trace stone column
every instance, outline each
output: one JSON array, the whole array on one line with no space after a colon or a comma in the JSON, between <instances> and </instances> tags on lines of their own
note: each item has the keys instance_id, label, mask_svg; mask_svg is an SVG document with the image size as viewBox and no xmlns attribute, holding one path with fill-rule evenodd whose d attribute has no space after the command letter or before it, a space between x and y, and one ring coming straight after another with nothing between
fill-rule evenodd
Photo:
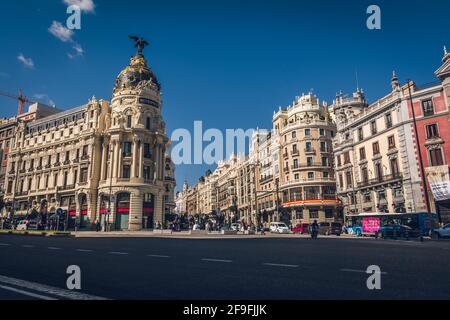
<instances>
[{"instance_id":1,"label":"stone column","mask_svg":"<svg viewBox=\"0 0 450 320\"><path fill-rule=\"evenodd\" d=\"M137 190L135 195L135 193L131 193L130 196L130 207L129 226L129 230L134 231L138 231L142 229L143 207L143 201L141 195Z\"/></svg>"},{"instance_id":2,"label":"stone column","mask_svg":"<svg viewBox=\"0 0 450 320\"><path fill-rule=\"evenodd\" d=\"M107 145L105 144L103 144L102 156L101 167L101 171L100 180L106 180L107 160L106 162L107 157L106 148L107 150Z\"/></svg>"},{"instance_id":3,"label":"stone column","mask_svg":"<svg viewBox=\"0 0 450 320\"><path fill-rule=\"evenodd\" d=\"M138 144L141 143L139 142L136 137L133 142L133 153L132 172L132 178L138 177L138 175L137 171L139 167L139 163L138 158L139 160L138 148Z\"/></svg>"},{"instance_id":4,"label":"stone column","mask_svg":"<svg viewBox=\"0 0 450 320\"><path fill-rule=\"evenodd\" d=\"M118 145L118 155L117 168L118 172L117 177L118 178L122 177L122 173L123 155L123 143L121 140Z\"/></svg>"},{"instance_id":5,"label":"stone column","mask_svg":"<svg viewBox=\"0 0 450 320\"><path fill-rule=\"evenodd\" d=\"M144 153L144 143L141 141L139 148L138 168L139 172L138 171L138 176L140 179L143 178L143 171Z\"/></svg>"},{"instance_id":6,"label":"stone column","mask_svg":"<svg viewBox=\"0 0 450 320\"><path fill-rule=\"evenodd\" d=\"M113 173L113 178L118 178L119 160L119 145L120 141L115 141L114 146L114 159L112 167L113 169L114 175Z\"/></svg>"}]
</instances>

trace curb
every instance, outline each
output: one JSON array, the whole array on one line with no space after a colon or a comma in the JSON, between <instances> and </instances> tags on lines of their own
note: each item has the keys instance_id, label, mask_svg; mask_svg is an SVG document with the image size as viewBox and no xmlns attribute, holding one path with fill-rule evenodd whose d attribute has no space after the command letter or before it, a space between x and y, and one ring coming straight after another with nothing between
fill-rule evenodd
<instances>
[{"instance_id":1,"label":"curb","mask_svg":"<svg viewBox=\"0 0 450 320\"><path fill-rule=\"evenodd\" d=\"M50 233L45 231L39 232L19 231L13 231L9 230L11 231L0 231L0 235L21 236L42 237L72 237L74 236L70 233L66 233L60 232Z\"/></svg>"}]
</instances>

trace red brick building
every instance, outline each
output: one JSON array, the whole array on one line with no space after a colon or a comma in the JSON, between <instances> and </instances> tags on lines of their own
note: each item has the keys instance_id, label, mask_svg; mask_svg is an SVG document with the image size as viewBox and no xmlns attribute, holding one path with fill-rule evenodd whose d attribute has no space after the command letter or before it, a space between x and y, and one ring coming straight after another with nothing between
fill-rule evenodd
<instances>
[{"instance_id":1,"label":"red brick building","mask_svg":"<svg viewBox=\"0 0 450 320\"><path fill-rule=\"evenodd\" d=\"M449 176L450 158L450 55L445 48L443 63L435 73L439 80L438 82L420 87L411 82L411 93L417 125L418 137L423 164L427 181L428 193L430 201L430 210L439 213L443 222L450 222L450 180ZM411 102L408 98L407 103L410 116L412 120ZM420 165L418 154L418 147L414 145L417 159L417 165ZM415 136L414 127L412 126L413 136ZM409 96L409 92L405 92L405 96Z\"/></svg>"}]
</instances>

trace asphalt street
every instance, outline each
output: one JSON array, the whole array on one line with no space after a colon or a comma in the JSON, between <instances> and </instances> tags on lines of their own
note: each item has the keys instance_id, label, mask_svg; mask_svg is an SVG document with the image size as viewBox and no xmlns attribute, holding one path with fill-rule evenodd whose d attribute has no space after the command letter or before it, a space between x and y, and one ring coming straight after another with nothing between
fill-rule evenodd
<instances>
[{"instance_id":1,"label":"asphalt street","mask_svg":"<svg viewBox=\"0 0 450 320\"><path fill-rule=\"evenodd\" d=\"M215 239L133 238L72 238L32 237L1 235L0 240L0 299L100 299L243 299L274 300L297 299L450 299L450 241L400 241L376 239L342 239L330 237L313 240L306 238L289 238ZM81 268L81 290L69 291L65 285L69 275L65 272L70 264ZM381 290L368 290L366 283L369 276L366 271L370 265L378 265L381 270Z\"/></svg>"}]
</instances>

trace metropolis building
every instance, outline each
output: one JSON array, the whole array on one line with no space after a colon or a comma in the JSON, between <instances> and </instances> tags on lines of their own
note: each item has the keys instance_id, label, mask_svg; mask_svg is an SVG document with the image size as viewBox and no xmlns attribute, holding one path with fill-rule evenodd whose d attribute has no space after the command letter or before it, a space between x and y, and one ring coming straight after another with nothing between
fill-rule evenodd
<instances>
[{"instance_id":1,"label":"metropolis building","mask_svg":"<svg viewBox=\"0 0 450 320\"><path fill-rule=\"evenodd\" d=\"M138 53L131 58L130 64L122 71L116 79L111 102L93 98L85 105L49 116L30 123L19 123L17 131L14 146L10 151L5 184L5 201L16 214L26 214L31 207L38 207L53 214L58 207L67 211L73 223L78 222L81 227L89 227L97 221L103 222L107 220L115 230L138 230L150 228L157 222L164 222L165 213L169 213L174 208L173 191L175 186L174 167L170 157L166 155L166 150L170 146L161 114L162 102L158 80L148 66L142 50L146 44L142 39L135 40Z\"/></svg>"}]
</instances>

